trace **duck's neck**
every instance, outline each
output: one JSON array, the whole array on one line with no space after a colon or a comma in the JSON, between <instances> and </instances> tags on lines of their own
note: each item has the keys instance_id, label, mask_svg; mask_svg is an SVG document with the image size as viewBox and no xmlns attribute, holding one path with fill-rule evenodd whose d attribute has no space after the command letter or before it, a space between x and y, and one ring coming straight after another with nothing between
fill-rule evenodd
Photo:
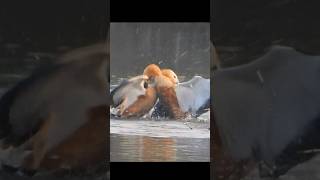
<instances>
[{"instance_id":1,"label":"duck's neck","mask_svg":"<svg viewBox=\"0 0 320 180\"><path fill-rule=\"evenodd\" d=\"M158 88L163 87L169 88L170 87L174 87L174 85L169 78L168 78L164 76L156 76L155 79L156 85L157 83L156 87Z\"/></svg>"},{"instance_id":2,"label":"duck's neck","mask_svg":"<svg viewBox=\"0 0 320 180\"><path fill-rule=\"evenodd\" d=\"M177 97L175 92L174 87L167 87L159 86L161 87L157 87L157 92L159 99L159 101L163 103L167 108L168 106L168 110L170 118L177 119L182 119L186 117L186 113L181 110L179 105Z\"/></svg>"}]
</instances>

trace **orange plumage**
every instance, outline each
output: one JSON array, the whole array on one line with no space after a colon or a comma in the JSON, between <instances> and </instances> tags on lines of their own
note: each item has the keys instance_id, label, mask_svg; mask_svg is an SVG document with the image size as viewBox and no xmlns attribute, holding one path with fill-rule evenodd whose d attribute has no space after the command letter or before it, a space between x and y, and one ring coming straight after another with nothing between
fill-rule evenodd
<instances>
[{"instance_id":1,"label":"orange plumage","mask_svg":"<svg viewBox=\"0 0 320 180\"><path fill-rule=\"evenodd\" d=\"M167 108L168 108L169 116L170 118L177 119L182 119L186 117L186 113L181 110L179 106L178 100L175 91L175 87L176 85L171 77L171 75L166 69L165 73L168 76L165 76L157 65L153 64L149 65L148 65L144 71L144 75L148 76L149 78L149 83L153 86L155 87L159 100L159 102L164 104L163 105ZM168 74L170 74L169 78Z\"/></svg>"},{"instance_id":2,"label":"orange plumage","mask_svg":"<svg viewBox=\"0 0 320 180\"><path fill-rule=\"evenodd\" d=\"M162 70L162 74L170 79L172 83L177 84L179 83L179 81L178 77L173 70L169 69L162 69L161 72Z\"/></svg>"}]
</instances>

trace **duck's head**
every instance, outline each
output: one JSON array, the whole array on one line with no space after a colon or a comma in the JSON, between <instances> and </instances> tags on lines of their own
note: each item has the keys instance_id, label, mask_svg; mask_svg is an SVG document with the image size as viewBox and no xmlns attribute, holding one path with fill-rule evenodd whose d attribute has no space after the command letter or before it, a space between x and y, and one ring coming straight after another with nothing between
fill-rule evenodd
<instances>
[{"instance_id":1,"label":"duck's head","mask_svg":"<svg viewBox=\"0 0 320 180\"><path fill-rule=\"evenodd\" d=\"M135 77L129 79L129 80L134 86L139 87L144 87L144 89L147 89L148 87L147 80L148 82L148 76L144 75L140 75Z\"/></svg>"},{"instance_id":2,"label":"duck's head","mask_svg":"<svg viewBox=\"0 0 320 180\"><path fill-rule=\"evenodd\" d=\"M148 80L147 81L150 86L153 87L156 85L156 79L157 77L161 77L162 75L162 73L159 67L160 66L158 66L154 64L151 64L147 66L144 70L143 75L147 76L148 78Z\"/></svg>"},{"instance_id":3,"label":"duck's head","mask_svg":"<svg viewBox=\"0 0 320 180\"><path fill-rule=\"evenodd\" d=\"M159 76L163 75L162 74L162 73L159 67L160 66L158 66L154 64L151 64L147 66L144 70L143 75L145 75L149 77L149 78Z\"/></svg>"},{"instance_id":4,"label":"duck's head","mask_svg":"<svg viewBox=\"0 0 320 180\"><path fill-rule=\"evenodd\" d=\"M169 69L162 69L161 72L162 70L162 74L170 79L172 83L174 83L176 86L179 82L179 80L177 76L173 70Z\"/></svg>"}]
</instances>

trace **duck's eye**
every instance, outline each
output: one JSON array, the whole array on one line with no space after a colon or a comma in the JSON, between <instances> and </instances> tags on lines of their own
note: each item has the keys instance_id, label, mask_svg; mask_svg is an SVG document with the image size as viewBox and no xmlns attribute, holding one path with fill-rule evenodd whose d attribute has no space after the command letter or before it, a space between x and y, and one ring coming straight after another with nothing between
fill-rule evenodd
<instances>
[{"instance_id":1,"label":"duck's eye","mask_svg":"<svg viewBox=\"0 0 320 180\"><path fill-rule=\"evenodd\" d=\"M148 83L146 82L144 82L144 88L147 89L148 87Z\"/></svg>"}]
</instances>

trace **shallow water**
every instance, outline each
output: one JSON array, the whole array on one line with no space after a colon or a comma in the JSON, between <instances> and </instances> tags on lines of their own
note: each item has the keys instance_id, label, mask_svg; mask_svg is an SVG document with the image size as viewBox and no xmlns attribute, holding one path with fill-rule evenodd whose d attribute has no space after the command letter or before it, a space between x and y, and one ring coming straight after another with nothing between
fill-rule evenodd
<instances>
[{"instance_id":1,"label":"shallow water","mask_svg":"<svg viewBox=\"0 0 320 180\"><path fill-rule=\"evenodd\" d=\"M210 159L210 150L209 146L210 142L210 137L209 122L200 122L195 119L187 122L168 120L154 121L156 120L120 120L110 119L110 130L111 134L110 139L111 146L110 153L111 162L131 161L129 162L157 162L161 161L178 162L184 162L188 161L199 162L208 162Z\"/></svg>"}]
</instances>

